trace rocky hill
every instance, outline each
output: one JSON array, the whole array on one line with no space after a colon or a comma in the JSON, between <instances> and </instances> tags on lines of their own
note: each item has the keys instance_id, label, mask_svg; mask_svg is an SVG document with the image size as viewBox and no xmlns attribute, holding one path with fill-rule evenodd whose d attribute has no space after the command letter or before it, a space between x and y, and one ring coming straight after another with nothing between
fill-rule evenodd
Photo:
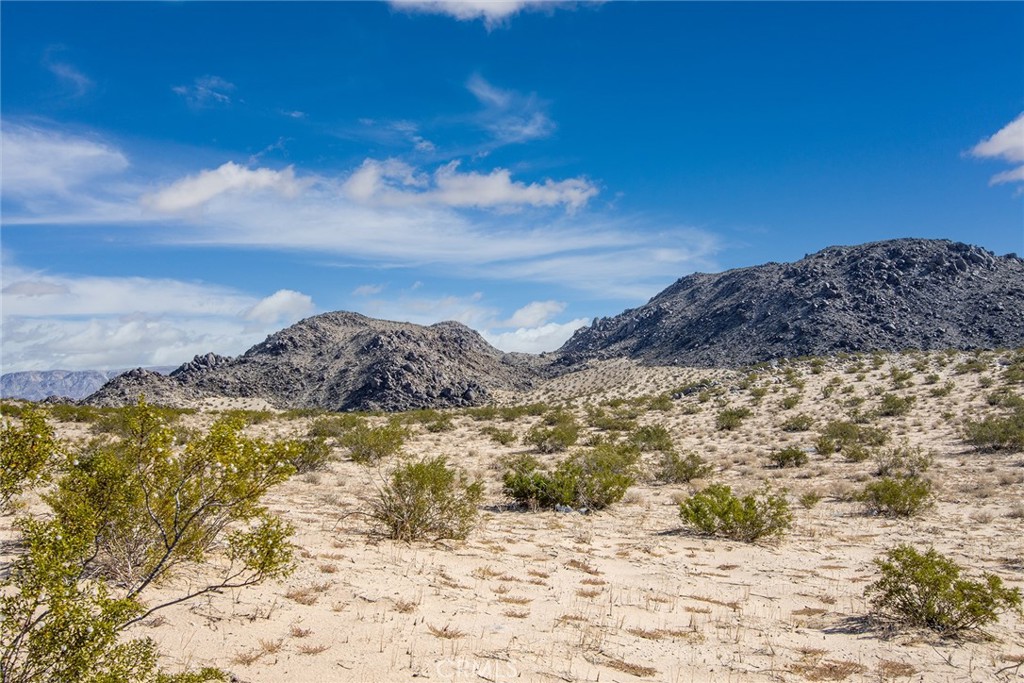
<instances>
[{"instance_id":1,"label":"rocky hill","mask_svg":"<svg viewBox=\"0 0 1024 683\"><path fill-rule=\"evenodd\" d=\"M978 349L1024 346L1024 261L1014 255L998 256L981 248L944 240L901 239L848 247L834 246L789 264L772 263L715 274L695 274L683 277L642 306L582 328L559 350L559 364L567 368L592 358L629 357L654 365L739 366L776 358L853 351L922 349Z\"/></svg>"},{"instance_id":2,"label":"rocky hill","mask_svg":"<svg viewBox=\"0 0 1024 683\"><path fill-rule=\"evenodd\" d=\"M540 360L531 356L504 353L490 346L478 333L459 323L443 322L426 327L410 324L376 320L355 313L337 312L313 316L272 335L235 359L210 354L196 357L166 377L140 370L123 374L86 399L87 404L122 405L144 394L153 402L176 405L211 396L263 398L282 408L320 408L330 410L402 410L424 407L451 407L475 405L488 400L495 389L527 389L538 376Z\"/></svg>"}]
</instances>

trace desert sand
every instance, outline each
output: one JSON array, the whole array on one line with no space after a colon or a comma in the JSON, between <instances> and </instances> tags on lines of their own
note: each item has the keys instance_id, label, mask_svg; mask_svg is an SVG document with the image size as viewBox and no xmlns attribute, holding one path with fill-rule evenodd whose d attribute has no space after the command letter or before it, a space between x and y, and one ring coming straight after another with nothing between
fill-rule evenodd
<instances>
[{"instance_id":1,"label":"desert sand","mask_svg":"<svg viewBox=\"0 0 1024 683\"><path fill-rule=\"evenodd\" d=\"M586 408L614 399L662 394L695 382L716 381L710 391L677 397L666 410L645 410L637 421L667 427L679 452L693 451L715 466L715 473L704 481L667 485L642 477L621 502L597 514L517 510L500 492L504 458L530 450L520 442L500 446L481 430L490 425L524 435L539 418L481 421L454 410L454 430L432 434L417 424L404 447L404 457L443 455L486 483L486 498L476 530L464 541L405 543L384 539L362 513L396 459L369 466L353 463L337 445L329 469L295 476L268 496L268 507L296 526L297 568L288 579L211 596L162 610L130 633L156 639L168 669L214 665L249 683L430 680L441 681L1024 681L1024 618L1008 612L982 636L956 640L872 621L863 588L879 576L872 560L899 542L937 550L967 567L972 576L993 572L1011 587L1024 588L1024 453L979 452L962 441L960 418L990 413L985 395L1004 385L1000 352L868 355L776 364L751 371L645 367L623 360L601 362L549 382L526 395L502 395L501 404L541 401L569 406L586 425ZM915 518L895 519L871 516L851 496L874 477L874 460L856 463L815 453L812 448L824 423L874 408L883 393L917 397L907 414L870 421L890 435L890 445L920 445L936 457L926 476L935 484L936 505ZM791 532L776 541L752 544L698 536L680 521L678 502L713 480L747 493L767 482L787 490L796 518ZM312 418L280 418L248 427L252 436L304 437ZM226 409L268 407L229 399L206 403L199 414L182 418L197 428L207 425ZM781 469L771 466L770 453L793 444L811 451L807 466ZM723 405L749 408L752 414L734 431L718 430L714 418ZM178 593L190 577L181 575L148 596L150 603ZM799 413L815 423L807 432L783 432L780 424ZM60 424L64 438L87 438L86 426ZM808 492L820 493L820 502L808 508L797 501ZM913 375L896 389L893 372ZM960 364L977 357L981 367L967 370ZM11 518L4 516L2 533L11 536ZM652 471L655 454L645 453L645 466Z\"/></svg>"}]
</instances>

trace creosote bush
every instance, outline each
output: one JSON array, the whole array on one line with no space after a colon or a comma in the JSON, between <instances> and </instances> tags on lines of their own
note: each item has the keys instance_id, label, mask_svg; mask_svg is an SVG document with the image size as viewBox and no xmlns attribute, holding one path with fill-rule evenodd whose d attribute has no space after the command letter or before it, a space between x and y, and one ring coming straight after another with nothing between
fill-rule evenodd
<instances>
[{"instance_id":1,"label":"creosote bush","mask_svg":"<svg viewBox=\"0 0 1024 683\"><path fill-rule=\"evenodd\" d=\"M1024 450L1024 403L1018 395L1006 393L999 397L997 404L1011 409L1005 414L986 417L980 420L966 420L963 424L963 436L966 441L980 450L1006 450L1012 452Z\"/></svg>"},{"instance_id":2,"label":"creosote bush","mask_svg":"<svg viewBox=\"0 0 1024 683\"><path fill-rule=\"evenodd\" d=\"M289 464L293 466L296 472L300 474L326 469L330 459L330 449L324 437L319 438L290 440L282 443L283 454Z\"/></svg>"},{"instance_id":3,"label":"creosote bush","mask_svg":"<svg viewBox=\"0 0 1024 683\"><path fill-rule=\"evenodd\" d=\"M905 397L901 397L895 394L888 393L883 395L878 409L877 414L881 416L888 417L902 416L909 412L915 402L916 398L912 396Z\"/></svg>"},{"instance_id":4,"label":"creosote bush","mask_svg":"<svg viewBox=\"0 0 1024 683\"><path fill-rule=\"evenodd\" d=\"M666 452L672 450L673 446L673 441L671 436L667 429L661 425L646 425L637 428L629 437L629 442L636 446L641 452L654 451L659 451Z\"/></svg>"},{"instance_id":5,"label":"creosote bush","mask_svg":"<svg viewBox=\"0 0 1024 683\"><path fill-rule=\"evenodd\" d=\"M389 479L381 488L372 504L371 515L381 526L389 538L405 541L449 539L464 539L472 530L476 521L478 506L483 496L483 483L478 481L471 481L463 471L449 466L444 455L399 465L391 474Z\"/></svg>"},{"instance_id":6,"label":"creosote bush","mask_svg":"<svg viewBox=\"0 0 1024 683\"><path fill-rule=\"evenodd\" d=\"M891 517L912 517L931 505L931 482L916 476L897 476L895 477L885 477L877 481L867 484L857 498L865 505L867 513Z\"/></svg>"},{"instance_id":7,"label":"creosote bush","mask_svg":"<svg viewBox=\"0 0 1024 683\"><path fill-rule=\"evenodd\" d=\"M667 451L662 454L656 474L657 479L666 483L687 483L692 480L706 478L713 472L714 468L698 455L691 452L681 455L674 451Z\"/></svg>"},{"instance_id":8,"label":"creosote bush","mask_svg":"<svg viewBox=\"0 0 1024 683\"><path fill-rule=\"evenodd\" d=\"M57 455L61 447L43 413L30 407L20 411L20 424L6 422L0 430L0 513L7 513L11 499L26 488L42 482L48 478L50 468L48 466Z\"/></svg>"},{"instance_id":9,"label":"creosote bush","mask_svg":"<svg viewBox=\"0 0 1024 683\"><path fill-rule=\"evenodd\" d=\"M775 466L780 468L793 467L799 467L807 464L809 457L807 453L799 447L792 446L773 452L769 457L771 461Z\"/></svg>"},{"instance_id":10,"label":"creosote bush","mask_svg":"<svg viewBox=\"0 0 1024 683\"><path fill-rule=\"evenodd\" d=\"M852 421L832 421L825 426L815 444L817 452L826 458L839 451L849 460L855 462L863 461L870 456L866 448L884 445L888 439L888 434L880 429L858 424Z\"/></svg>"},{"instance_id":11,"label":"creosote bush","mask_svg":"<svg viewBox=\"0 0 1024 683\"><path fill-rule=\"evenodd\" d=\"M739 427L744 419L750 415L751 411L747 408L728 408L720 411L716 417L716 425L719 430L726 431L730 431Z\"/></svg>"},{"instance_id":12,"label":"creosote bush","mask_svg":"<svg viewBox=\"0 0 1024 683\"><path fill-rule=\"evenodd\" d=\"M922 554L911 546L903 544L891 549L883 557L873 560L883 576L867 587L865 594L870 597L876 616L909 626L928 628L946 636L953 636L969 630L980 629L998 619L1000 613L1010 610L1021 611L1022 599L1020 589L1004 587L1001 578L986 572L980 581L962 578L962 568L932 548Z\"/></svg>"},{"instance_id":13,"label":"creosote bush","mask_svg":"<svg viewBox=\"0 0 1024 683\"><path fill-rule=\"evenodd\" d=\"M935 459L931 452L924 451L920 446L912 447L907 443L880 452L875 455L877 466L876 474L883 477L890 476L917 477L929 469Z\"/></svg>"},{"instance_id":14,"label":"creosote bush","mask_svg":"<svg viewBox=\"0 0 1024 683\"><path fill-rule=\"evenodd\" d=\"M627 444L602 443L563 459L551 470L545 469L537 459L529 455L521 456L511 461L503 477L503 492L510 498L522 504L534 507L551 508L559 505L582 509L601 510L622 499L626 491L636 481L636 466L639 456L638 449Z\"/></svg>"},{"instance_id":15,"label":"creosote bush","mask_svg":"<svg viewBox=\"0 0 1024 683\"><path fill-rule=\"evenodd\" d=\"M379 427L371 427L364 422L357 424L343 434L339 440L340 444L349 449L352 460L358 463L365 464L374 463L400 452L408 433L404 427L396 421L391 421Z\"/></svg>"},{"instance_id":16,"label":"creosote bush","mask_svg":"<svg viewBox=\"0 0 1024 683\"><path fill-rule=\"evenodd\" d=\"M784 534L791 525L793 516L784 493L775 493L766 487L756 495L736 496L728 485L713 484L680 503L680 515L683 521L703 535L720 536L739 541L751 542Z\"/></svg>"},{"instance_id":17,"label":"creosote bush","mask_svg":"<svg viewBox=\"0 0 1024 683\"><path fill-rule=\"evenodd\" d=\"M54 681L197 681L224 678L212 669L178 676L163 675L156 669L156 647L150 639L123 639L122 631L158 610L207 593L246 586L289 573L292 559L291 528L269 513L260 502L267 490L293 474L281 445L240 437L241 421L235 418L220 419L205 435L176 446L175 435L159 411L142 402L124 410L120 436L103 438L69 452L63 474L44 498L52 513L44 520L25 517L17 521L24 552L14 560L0 585L0 668L3 682L31 683ZM183 571L206 579L192 582L177 595L156 606L142 600L147 588Z\"/></svg>"},{"instance_id":18,"label":"creosote bush","mask_svg":"<svg viewBox=\"0 0 1024 683\"><path fill-rule=\"evenodd\" d=\"M533 446L539 453L554 453L564 451L577 443L581 427L570 413L560 411L556 411L546 415L542 422L531 429L524 438L524 443Z\"/></svg>"},{"instance_id":19,"label":"creosote bush","mask_svg":"<svg viewBox=\"0 0 1024 683\"><path fill-rule=\"evenodd\" d=\"M781 425L782 431L789 432L797 432L808 431L814 424L813 418L808 415L802 413L793 416L784 421Z\"/></svg>"}]
</instances>

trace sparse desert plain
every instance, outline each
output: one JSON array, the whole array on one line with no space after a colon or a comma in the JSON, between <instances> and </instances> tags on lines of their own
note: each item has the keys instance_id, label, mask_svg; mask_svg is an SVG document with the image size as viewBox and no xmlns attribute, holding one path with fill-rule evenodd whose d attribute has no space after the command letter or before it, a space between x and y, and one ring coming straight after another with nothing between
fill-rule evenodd
<instances>
[{"instance_id":1,"label":"sparse desert plain","mask_svg":"<svg viewBox=\"0 0 1024 683\"><path fill-rule=\"evenodd\" d=\"M953 637L880 619L864 590L881 575L874 560L901 543L941 553L963 567L969 579L995 574L1007 588L1024 589L1024 455L1017 447L981 448L965 439L964 421L1007 415L1007 396L1024 394L1021 351L853 354L778 362L737 370L644 366L628 360L597 361L521 394L502 394L491 408L398 414L408 432L400 452L369 465L355 462L342 442L346 421L331 413L280 412L255 399L209 400L175 425L201 432L227 412L248 417L247 435L267 439L326 438L328 462L272 488L264 503L294 527L295 569L284 579L210 594L162 609L124 634L156 641L166 671L214 666L248 683L427 680L444 681L1018 681L1024 679L1024 617L1011 609L983 628ZM527 453L549 464L602 443L630 441L645 427L663 427L672 442L643 443L634 483L620 500L599 511L534 509L514 503L503 491L503 476L512 460ZM397 464L442 455L484 486L475 526L465 540L391 541L368 512ZM680 503L712 484L725 484L741 495L769 487L789 501L792 526L780 536L748 542L703 535L680 517ZM931 456L919 475L931 485L931 504L910 517L886 516L870 509L861 496L894 452ZM523 440L559 408L580 424L579 440L564 452L542 453ZM48 514L38 489L19 496L17 510L0 518L5 562L18 555L16 517ZM657 474L668 451L699 456L709 466L701 478L671 484ZM50 406L50 420L60 438L82 445L95 436L95 425ZM148 605L171 600L203 577L186 567L141 596ZM854 424L876 437L829 449L826 437L836 423ZM793 447L808 460L780 466L778 453ZM397 416L365 415L364 424L380 427Z\"/></svg>"}]
</instances>

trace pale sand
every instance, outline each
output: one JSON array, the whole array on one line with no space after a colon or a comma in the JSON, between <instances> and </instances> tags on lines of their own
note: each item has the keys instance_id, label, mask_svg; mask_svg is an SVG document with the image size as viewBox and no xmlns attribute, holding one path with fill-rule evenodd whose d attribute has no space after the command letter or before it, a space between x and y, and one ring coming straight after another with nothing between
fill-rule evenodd
<instances>
[{"instance_id":1,"label":"pale sand","mask_svg":"<svg viewBox=\"0 0 1024 683\"><path fill-rule=\"evenodd\" d=\"M877 405L877 393L892 391L890 367L908 367L914 358L892 354L877 371L866 356L864 381L845 371L852 361L831 359L819 375L803 362L797 372L806 385L799 406L783 411L779 401L790 393L781 370L761 372L768 394L758 402L736 387L742 373L674 368L643 368L626 361L611 361L554 381L524 397L502 396L502 401L570 401L584 419L583 405L607 399L657 393L706 377L721 380L729 405L750 407L754 414L732 433L715 430L716 404L688 397L673 402L671 410L645 412L639 422L668 426L680 451L696 451L718 468L713 478L746 493L766 481L789 488L796 518L793 530L777 543L755 545L698 537L681 526L676 500L707 482L682 485L636 484L622 502L596 515L507 510L500 488L501 459L526 447L497 445L479 430L490 423L523 435L538 418L489 423L458 415L454 431L431 435L419 425L404 449L410 457L444 454L487 482L487 502L476 531L464 542L404 544L377 537L369 520L358 515L393 461L376 468L354 464L340 447L329 470L296 477L272 492L267 504L297 527L298 569L289 579L169 607L132 632L158 641L166 667L217 665L247 682L396 681L420 678L441 681L821 681L1024 681L1024 619L1009 613L988 629L992 640L948 641L920 631L887 632L864 621L869 611L863 588L878 576L871 560L898 542L936 548L977 573L996 572L1010 587L1024 587L1024 454L974 453L959 438L957 420L964 414L988 409L983 396L1000 385L997 353L989 355L995 386L984 388L979 373L955 374L952 368L964 355L939 368L940 354L928 354L929 370L915 373L911 386L895 393L919 397L907 416L873 420L892 434L892 444L905 440L936 452L929 476L935 483L939 504L916 519L892 520L868 516L847 496L872 478L874 462L852 463L813 455L805 468L768 468L770 451L786 445L812 446L819 432L785 433L778 426L796 412L812 415L818 427L849 412L839 404L853 396L865 397L864 410ZM301 436L310 421L281 419L249 428L262 436ZM821 503L808 511L795 503L808 490L823 493ZM957 384L949 397L930 397L929 391L949 379ZM822 388L836 376L843 382L830 398L822 398ZM148 597L174 596L184 578ZM186 417L196 425L207 424L213 414ZM942 375L935 386L922 383L931 371Z\"/></svg>"}]
</instances>

